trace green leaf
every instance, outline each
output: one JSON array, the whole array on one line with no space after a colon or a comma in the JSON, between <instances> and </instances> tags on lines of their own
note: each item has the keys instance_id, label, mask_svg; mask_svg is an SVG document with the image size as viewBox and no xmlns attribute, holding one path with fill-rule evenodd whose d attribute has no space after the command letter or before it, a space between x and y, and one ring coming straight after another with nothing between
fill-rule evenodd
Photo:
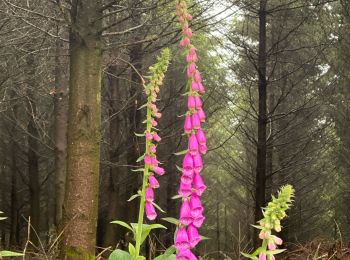
<instances>
[{"instance_id":1,"label":"green leaf","mask_svg":"<svg viewBox=\"0 0 350 260\"><path fill-rule=\"evenodd\" d=\"M138 169L134 169L130 171L134 172L144 172L144 168L140 168Z\"/></svg>"},{"instance_id":2,"label":"green leaf","mask_svg":"<svg viewBox=\"0 0 350 260\"><path fill-rule=\"evenodd\" d=\"M114 250L111 254L108 259L111 260L132 260L132 256L127 252L117 249L118 250Z\"/></svg>"},{"instance_id":3,"label":"green leaf","mask_svg":"<svg viewBox=\"0 0 350 260\"><path fill-rule=\"evenodd\" d=\"M278 249L274 250L268 251L268 254L273 255L279 254L287 250L285 249Z\"/></svg>"},{"instance_id":4,"label":"green leaf","mask_svg":"<svg viewBox=\"0 0 350 260\"><path fill-rule=\"evenodd\" d=\"M129 224L122 221L119 221L118 220L110 222L113 224L116 224L124 227L130 230L134 233L134 230L133 229Z\"/></svg>"},{"instance_id":5,"label":"green leaf","mask_svg":"<svg viewBox=\"0 0 350 260\"><path fill-rule=\"evenodd\" d=\"M176 164L176 167L181 173L183 169L177 165Z\"/></svg>"},{"instance_id":6,"label":"green leaf","mask_svg":"<svg viewBox=\"0 0 350 260\"><path fill-rule=\"evenodd\" d=\"M257 260L259 259L255 256L253 256L249 254L241 253L242 255L250 259Z\"/></svg>"},{"instance_id":7,"label":"green leaf","mask_svg":"<svg viewBox=\"0 0 350 260\"><path fill-rule=\"evenodd\" d=\"M145 135L143 132L143 134L135 133L134 132L135 136L142 137L146 136Z\"/></svg>"},{"instance_id":8,"label":"green leaf","mask_svg":"<svg viewBox=\"0 0 350 260\"><path fill-rule=\"evenodd\" d=\"M4 220L8 218L6 217L0 217L0 220Z\"/></svg>"},{"instance_id":9,"label":"green leaf","mask_svg":"<svg viewBox=\"0 0 350 260\"><path fill-rule=\"evenodd\" d=\"M10 251L0 251L0 255L1 257L5 257L20 256L24 256L22 255L24 254Z\"/></svg>"},{"instance_id":10,"label":"green leaf","mask_svg":"<svg viewBox=\"0 0 350 260\"><path fill-rule=\"evenodd\" d=\"M141 243L143 243L143 242L147 237L152 229L166 229L166 227L160 224L153 224L151 225L144 225L143 227Z\"/></svg>"},{"instance_id":11,"label":"green leaf","mask_svg":"<svg viewBox=\"0 0 350 260\"><path fill-rule=\"evenodd\" d=\"M145 260L147 259L143 256L139 256L135 259L138 260Z\"/></svg>"},{"instance_id":12,"label":"green leaf","mask_svg":"<svg viewBox=\"0 0 350 260\"><path fill-rule=\"evenodd\" d=\"M176 252L176 248L173 246L172 246L168 248L163 254L158 256L159 257L154 258L154 260L174 260L176 259L176 255L174 253Z\"/></svg>"},{"instance_id":13,"label":"green leaf","mask_svg":"<svg viewBox=\"0 0 350 260\"><path fill-rule=\"evenodd\" d=\"M170 198L173 199L179 199L183 197L180 195L176 195Z\"/></svg>"},{"instance_id":14,"label":"green leaf","mask_svg":"<svg viewBox=\"0 0 350 260\"><path fill-rule=\"evenodd\" d=\"M157 209L163 213L166 213L160 206L153 202L152 203Z\"/></svg>"},{"instance_id":15,"label":"green leaf","mask_svg":"<svg viewBox=\"0 0 350 260\"><path fill-rule=\"evenodd\" d=\"M164 254L159 256L155 258L153 259L155 260L176 260L176 255L174 254L168 255L164 255Z\"/></svg>"},{"instance_id":16,"label":"green leaf","mask_svg":"<svg viewBox=\"0 0 350 260\"><path fill-rule=\"evenodd\" d=\"M160 229L158 228L166 229L166 227L160 224L155 224L147 225L149 224L144 224L142 225L142 229L141 244L142 244L149 234L152 229ZM131 225L135 232L137 235L138 225L137 223L131 223Z\"/></svg>"},{"instance_id":17,"label":"green leaf","mask_svg":"<svg viewBox=\"0 0 350 260\"><path fill-rule=\"evenodd\" d=\"M264 228L258 225L250 225L256 228L257 229L261 229L262 230Z\"/></svg>"},{"instance_id":18,"label":"green leaf","mask_svg":"<svg viewBox=\"0 0 350 260\"><path fill-rule=\"evenodd\" d=\"M177 219L169 217L165 217L167 218L162 218L162 220L163 220L170 223L178 226L180 223L181 222Z\"/></svg>"},{"instance_id":19,"label":"green leaf","mask_svg":"<svg viewBox=\"0 0 350 260\"><path fill-rule=\"evenodd\" d=\"M136 161L137 162L139 162L143 160L145 156L145 154L143 154L143 155L139 157Z\"/></svg>"},{"instance_id":20,"label":"green leaf","mask_svg":"<svg viewBox=\"0 0 350 260\"><path fill-rule=\"evenodd\" d=\"M138 197L140 197L140 194L135 194L131 196L127 201L129 202L133 200Z\"/></svg>"},{"instance_id":21,"label":"green leaf","mask_svg":"<svg viewBox=\"0 0 350 260\"><path fill-rule=\"evenodd\" d=\"M210 238L209 237L201 236L199 237L201 237L201 241L206 240L210 240Z\"/></svg>"},{"instance_id":22,"label":"green leaf","mask_svg":"<svg viewBox=\"0 0 350 260\"><path fill-rule=\"evenodd\" d=\"M135 256L136 250L133 244L129 243L128 248L130 255Z\"/></svg>"},{"instance_id":23,"label":"green leaf","mask_svg":"<svg viewBox=\"0 0 350 260\"><path fill-rule=\"evenodd\" d=\"M139 107L138 110L140 110L144 108L145 106L146 108L148 104L146 102L145 104Z\"/></svg>"},{"instance_id":24,"label":"green leaf","mask_svg":"<svg viewBox=\"0 0 350 260\"><path fill-rule=\"evenodd\" d=\"M188 149L175 153L174 154L174 155L178 155L177 156L186 154L188 151Z\"/></svg>"}]
</instances>

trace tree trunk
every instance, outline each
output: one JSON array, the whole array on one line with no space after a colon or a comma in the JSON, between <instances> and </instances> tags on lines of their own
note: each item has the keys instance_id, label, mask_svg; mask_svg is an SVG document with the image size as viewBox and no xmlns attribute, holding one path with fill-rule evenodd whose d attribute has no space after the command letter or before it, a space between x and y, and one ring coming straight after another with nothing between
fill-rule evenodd
<instances>
[{"instance_id":1,"label":"tree trunk","mask_svg":"<svg viewBox=\"0 0 350 260\"><path fill-rule=\"evenodd\" d=\"M11 164L11 208L10 219L11 223L10 230L10 244L13 248L19 245L19 226L18 211L19 207L17 189L18 184L17 177L17 159L16 152L17 150L15 138L16 138L16 127L15 125L9 129L11 132L9 134L11 138L10 146L11 152L10 158ZM17 116L18 106L12 101L13 119L17 121ZM11 99L14 99L16 94L15 91L11 91Z\"/></svg>"},{"instance_id":2,"label":"tree trunk","mask_svg":"<svg viewBox=\"0 0 350 260\"><path fill-rule=\"evenodd\" d=\"M30 239L33 244L37 245L39 241L40 227L40 193L39 172L38 141L39 136L38 131L35 124L36 110L36 104L33 99L33 95L30 93L29 95L28 110L31 114L29 119L27 131L28 131L28 164L29 186L30 214L30 222L32 229L30 233Z\"/></svg>"},{"instance_id":3,"label":"tree trunk","mask_svg":"<svg viewBox=\"0 0 350 260\"><path fill-rule=\"evenodd\" d=\"M123 109L123 103L120 102L126 94L121 82L118 78L118 65L109 66L108 86L109 90L109 146L109 161L112 163L121 163L122 160L121 156L124 151L122 141L123 132L126 131L125 127L125 114L119 112ZM120 194L120 188L119 188L121 176L127 176L127 170L122 167L118 167L111 165L109 171L108 202L106 227L104 232L103 243L103 247L111 246L115 247L118 241L122 239L125 233L125 228L110 224L110 221L120 219L123 211L125 212L125 201L122 201Z\"/></svg>"},{"instance_id":4,"label":"tree trunk","mask_svg":"<svg viewBox=\"0 0 350 260\"><path fill-rule=\"evenodd\" d=\"M100 160L101 118L101 70L102 48L101 32L102 28L101 9L101 0L73 0L71 13L70 44L70 75L69 96L67 162L67 181L63 214L65 229L63 234L62 249L63 259L94 259L95 251L98 208L99 172Z\"/></svg>"},{"instance_id":5,"label":"tree trunk","mask_svg":"<svg viewBox=\"0 0 350 260\"><path fill-rule=\"evenodd\" d=\"M266 63L266 17L266 0L260 0L259 19L259 41L258 64L258 91L259 95L258 134L257 155L256 178L255 203L255 221L259 221L263 217L261 210L265 203L266 177L266 154L267 150L266 137L267 109L267 92ZM255 245L260 242L256 234L255 239Z\"/></svg>"},{"instance_id":6,"label":"tree trunk","mask_svg":"<svg viewBox=\"0 0 350 260\"><path fill-rule=\"evenodd\" d=\"M55 156L55 225L57 228L60 224L62 219L62 214L66 182L66 167L67 145L67 129L68 107L68 72L66 68L68 64L68 61L66 57L65 43L59 39L56 42L55 75L54 109L55 120L54 124Z\"/></svg>"}]
</instances>

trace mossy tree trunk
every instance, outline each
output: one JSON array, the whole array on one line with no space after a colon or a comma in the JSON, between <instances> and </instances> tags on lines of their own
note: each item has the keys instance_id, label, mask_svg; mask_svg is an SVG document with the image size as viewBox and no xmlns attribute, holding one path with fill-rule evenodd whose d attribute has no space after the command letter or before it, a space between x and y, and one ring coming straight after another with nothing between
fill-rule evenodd
<instances>
[{"instance_id":1,"label":"mossy tree trunk","mask_svg":"<svg viewBox=\"0 0 350 260\"><path fill-rule=\"evenodd\" d=\"M102 25L100 0L73 0L71 11L70 46L70 74L69 93L67 163L67 181L64 205L64 225L62 259L95 259L96 228L97 224L98 198L100 156L101 98L101 68L102 50L101 31Z\"/></svg>"}]
</instances>

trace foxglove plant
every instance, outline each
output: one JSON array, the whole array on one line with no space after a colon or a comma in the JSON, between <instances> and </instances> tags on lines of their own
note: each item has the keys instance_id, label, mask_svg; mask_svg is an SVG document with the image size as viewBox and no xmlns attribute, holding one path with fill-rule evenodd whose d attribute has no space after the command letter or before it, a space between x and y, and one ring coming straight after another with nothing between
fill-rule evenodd
<instances>
[{"instance_id":1,"label":"foxglove plant","mask_svg":"<svg viewBox=\"0 0 350 260\"><path fill-rule=\"evenodd\" d=\"M161 114L156 105L157 97L165 75L169 63L170 55L170 49L164 49L156 64L149 68L150 74L147 78L150 82L146 85L144 84L145 92L147 96L147 103L140 108L146 108L146 119L144 122L146 125L146 131L142 134L137 134L137 136L141 136L145 138L145 152L137 161L144 161L144 168L135 170L135 171L143 173L143 180L141 190L128 201L140 196L139 214L138 217L138 223L131 223L131 225L121 221L113 221L112 223L121 225L127 228L133 232L135 240L135 246L130 243L129 246L129 253L119 250L115 250L111 255L109 259L130 259L141 260L146 258L140 255L141 245L151 230L157 228L165 228L164 226L157 224L149 225L143 224L144 220L144 214L151 221L157 217L156 207L160 209L154 201L154 189L159 188L159 183L156 176L161 176L165 173L164 169L160 166L156 156L157 143L161 141L161 137L157 133L157 119L161 118Z\"/></svg>"},{"instance_id":2,"label":"foxglove plant","mask_svg":"<svg viewBox=\"0 0 350 260\"><path fill-rule=\"evenodd\" d=\"M258 225L254 226L255 228L260 229L259 237L262 241L262 246L257 249L256 251L251 254L241 253L246 257L256 260L275 260L275 255L285 251L284 249L277 249L277 246L282 245L283 242L282 239L277 236L272 234L273 231L277 232L277 233L281 231L281 220L286 217L286 211L290 208L294 194L294 188L290 185L286 185L280 189L279 193L277 198L272 195L272 201L268 203L267 207L263 209L263 214L264 218L259 221Z\"/></svg>"},{"instance_id":3,"label":"foxglove plant","mask_svg":"<svg viewBox=\"0 0 350 260\"><path fill-rule=\"evenodd\" d=\"M178 193L182 198L182 204L180 209L179 224L175 237L175 246L177 250L177 260L193 260L198 258L190 251L200 242L201 238L198 230L201 226L205 218L203 214L204 209L201 201L201 197L206 188L201 175L203 167L202 155L207 152L206 137L201 125L206 119L205 113L202 106L203 104L201 96L205 91L202 81L201 75L197 67L198 58L195 46L190 42L193 34L189 24L193 17L188 12L185 0L178 0L176 4L176 13L179 19L181 25L183 38L180 42L179 46L185 49L186 53L187 71L187 106L188 110L185 117L184 126L184 131L188 138L188 148L182 162L182 174Z\"/></svg>"}]
</instances>

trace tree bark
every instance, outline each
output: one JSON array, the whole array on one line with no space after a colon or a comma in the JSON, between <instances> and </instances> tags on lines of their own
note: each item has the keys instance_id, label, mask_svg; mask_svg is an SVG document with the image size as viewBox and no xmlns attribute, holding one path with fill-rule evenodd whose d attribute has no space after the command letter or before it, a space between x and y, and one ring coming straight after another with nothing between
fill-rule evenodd
<instances>
[{"instance_id":1,"label":"tree bark","mask_svg":"<svg viewBox=\"0 0 350 260\"><path fill-rule=\"evenodd\" d=\"M260 0L259 19L259 41L258 64L258 93L259 97L258 104L259 102L258 123L258 135L257 154L256 179L255 202L255 221L259 221L263 217L261 210L265 203L266 177L266 154L267 150L266 135L267 113L267 87L266 68L267 64L266 51L266 4L267 0ZM255 240L255 245L260 242L258 240ZM254 237L257 239L257 235Z\"/></svg>"},{"instance_id":2,"label":"tree bark","mask_svg":"<svg viewBox=\"0 0 350 260\"><path fill-rule=\"evenodd\" d=\"M65 43L58 38L56 45L55 70L55 81L54 104L54 121L55 158L55 226L57 227L61 224L66 181L66 167L67 145L68 98L68 72L66 68L68 64L68 61L66 57Z\"/></svg>"},{"instance_id":3,"label":"tree bark","mask_svg":"<svg viewBox=\"0 0 350 260\"><path fill-rule=\"evenodd\" d=\"M15 247L19 245L19 226L18 224L19 220L19 216L18 211L19 207L17 189L18 184L17 175L18 174L17 169L17 159L16 152L17 150L15 138L16 138L16 127L15 125L10 128L11 133L9 133L11 140L10 145L11 145L10 149L11 149L10 161L11 167L10 165L11 171L11 204L10 219L11 223L10 230L10 246ZM16 103L12 101L13 119L16 120L17 116L18 107ZM16 94L15 91L11 91L11 98L15 98Z\"/></svg>"},{"instance_id":4,"label":"tree bark","mask_svg":"<svg viewBox=\"0 0 350 260\"><path fill-rule=\"evenodd\" d=\"M39 149L38 140L39 136L38 131L35 124L36 110L36 104L31 93L28 96L29 99L28 104L28 111L31 113L30 116L27 129L28 133L28 153L27 151L28 159L28 173L29 177L30 211L29 215L30 217L31 230L30 237L31 242L35 245L37 245L39 241L40 227L40 197L39 168L39 164L38 147Z\"/></svg>"},{"instance_id":5,"label":"tree bark","mask_svg":"<svg viewBox=\"0 0 350 260\"><path fill-rule=\"evenodd\" d=\"M101 32L102 28L101 9L101 0L73 0L71 12L70 44L70 71L69 94L67 162L67 181L63 213L64 223L64 229L61 254L63 259L94 259L95 251L98 208L99 173L100 159L101 119L101 70L102 48Z\"/></svg>"}]
</instances>

